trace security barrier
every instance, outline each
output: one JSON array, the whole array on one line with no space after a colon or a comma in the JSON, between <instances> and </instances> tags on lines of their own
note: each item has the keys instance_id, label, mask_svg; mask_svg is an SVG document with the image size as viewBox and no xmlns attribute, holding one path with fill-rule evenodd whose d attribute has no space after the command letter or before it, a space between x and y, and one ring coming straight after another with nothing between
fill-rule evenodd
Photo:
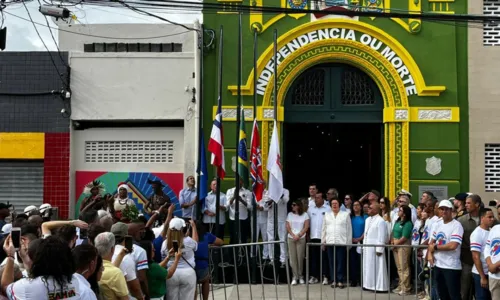
<instances>
[{"instance_id":1,"label":"security barrier","mask_svg":"<svg viewBox=\"0 0 500 300\"><path fill-rule=\"evenodd\" d=\"M419 282L418 277L421 269L417 254L419 249L428 249L425 245L414 246L410 245L385 245L363 244L346 244L342 245L336 244L306 243L306 299L310 299L310 265L311 251L310 247L333 247L333 265L334 273L337 269L336 259L338 248L346 249L346 275L345 280L347 283L346 288L339 292L337 288L332 289L328 288L327 294L331 295L333 292L333 299L371 299L391 299L392 296L397 299L412 298L418 298L419 288L417 287L422 287L423 283ZM373 262L374 269L363 269L364 256L365 250L369 248L379 248L384 247L383 257L384 255L387 267L387 275L388 287L387 291L368 291L363 288L363 273L374 271L373 276L377 279L377 264ZM394 265L392 261L393 253L393 248L402 249L407 249L411 250L410 259L413 264L413 272L409 273L410 279L413 284L414 293L408 294L401 296L392 292L391 287L391 275L399 276L391 272ZM351 257L349 249L360 249L359 273L360 287L355 291L349 285L351 278L350 273ZM430 295L434 289L435 285L432 276L432 272L430 272L428 282L428 295ZM324 276L323 267L324 251L318 251L320 256L319 266L320 270L319 275ZM323 299L323 286L320 280L319 299ZM411 265L406 265L405 268L411 268Z\"/></svg>"},{"instance_id":2,"label":"security barrier","mask_svg":"<svg viewBox=\"0 0 500 300\"><path fill-rule=\"evenodd\" d=\"M219 247L210 247L210 270L212 278L211 289L211 294L212 300L219 300L238 299L242 298L247 299L287 299L284 293L286 289L288 294L288 299L292 300L288 259L286 259L284 268L277 266L279 258L272 263L267 263L262 260L261 247L268 245L274 245L274 247L278 247L286 242L280 241L271 241L269 242L263 242L227 245ZM285 280L280 280L283 272L285 276Z\"/></svg>"}]
</instances>

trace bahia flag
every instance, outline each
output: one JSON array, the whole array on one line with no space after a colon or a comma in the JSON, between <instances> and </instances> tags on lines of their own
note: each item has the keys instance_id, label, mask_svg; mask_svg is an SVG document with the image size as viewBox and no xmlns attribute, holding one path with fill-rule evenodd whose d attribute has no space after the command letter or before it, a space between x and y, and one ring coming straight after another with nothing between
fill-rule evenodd
<instances>
[{"instance_id":1,"label":"bahia flag","mask_svg":"<svg viewBox=\"0 0 500 300\"><path fill-rule=\"evenodd\" d=\"M239 175L241 180L243 181L243 185L245 188L248 187L248 157L246 137L244 113L244 109L241 109L241 114L239 134L238 153L238 162L237 171Z\"/></svg>"},{"instance_id":2,"label":"bahia flag","mask_svg":"<svg viewBox=\"0 0 500 300\"><path fill-rule=\"evenodd\" d=\"M267 169L270 173L269 177L268 192L270 198L276 202L282 197L283 193L283 179L280 158L279 140L278 135L276 121L275 121L269 150L269 154L267 164Z\"/></svg>"},{"instance_id":3,"label":"bahia flag","mask_svg":"<svg viewBox=\"0 0 500 300\"><path fill-rule=\"evenodd\" d=\"M217 112L214 121L208 146L208 150L212 153L211 156L211 164L217 168L217 176L224 180L225 174L225 162L224 155L223 136L222 117L221 104L219 98Z\"/></svg>"},{"instance_id":4,"label":"bahia flag","mask_svg":"<svg viewBox=\"0 0 500 300\"><path fill-rule=\"evenodd\" d=\"M199 190L200 207L204 207L204 205L205 199L208 193L208 175L207 164L205 147L204 140L204 135L202 131L200 137L201 157L201 161L197 171L200 175Z\"/></svg>"},{"instance_id":5,"label":"bahia flag","mask_svg":"<svg viewBox=\"0 0 500 300\"><path fill-rule=\"evenodd\" d=\"M262 163L260 143L260 138L257 121L258 120L254 119L253 130L252 128L251 145L251 163L250 172L253 182L252 186L254 195L257 202L261 200L263 196L264 187L262 171Z\"/></svg>"}]
</instances>

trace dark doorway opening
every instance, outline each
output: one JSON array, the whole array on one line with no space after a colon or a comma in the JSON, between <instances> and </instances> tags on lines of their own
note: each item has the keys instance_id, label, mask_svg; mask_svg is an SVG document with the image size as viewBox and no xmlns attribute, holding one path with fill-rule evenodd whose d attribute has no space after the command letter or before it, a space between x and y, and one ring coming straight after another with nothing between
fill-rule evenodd
<instances>
[{"instance_id":1,"label":"dark doorway opening","mask_svg":"<svg viewBox=\"0 0 500 300\"><path fill-rule=\"evenodd\" d=\"M284 123L284 165L284 175L285 187L289 189L292 200L301 197L308 196L308 186L312 183L316 183L319 189L324 192L329 188L336 188L341 196L351 192L355 198L372 189L383 190L383 124L371 123Z\"/></svg>"}]
</instances>

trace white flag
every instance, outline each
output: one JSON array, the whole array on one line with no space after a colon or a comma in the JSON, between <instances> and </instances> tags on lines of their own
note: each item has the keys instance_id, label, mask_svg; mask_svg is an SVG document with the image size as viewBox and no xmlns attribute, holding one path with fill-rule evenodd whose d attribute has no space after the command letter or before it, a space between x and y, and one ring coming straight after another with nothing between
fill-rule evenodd
<instances>
[{"instance_id":1,"label":"white flag","mask_svg":"<svg viewBox=\"0 0 500 300\"><path fill-rule=\"evenodd\" d=\"M282 197L283 193L283 179L280 158L279 140L276 122L275 120L269 151L269 154L267 164L267 169L270 173L269 177L268 192L269 198L276 202Z\"/></svg>"}]
</instances>

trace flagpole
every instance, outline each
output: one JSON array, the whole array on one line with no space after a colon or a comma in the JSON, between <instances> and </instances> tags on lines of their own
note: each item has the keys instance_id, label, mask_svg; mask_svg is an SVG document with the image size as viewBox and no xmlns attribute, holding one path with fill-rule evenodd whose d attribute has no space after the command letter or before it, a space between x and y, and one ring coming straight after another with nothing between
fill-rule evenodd
<instances>
[{"instance_id":1,"label":"flagpole","mask_svg":"<svg viewBox=\"0 0 500 300\"><path fill-rule=\"evenodd\" d=\"M204 70L203 66L204 46L204 27L202 23L199 34L200 44L200 69L199 88L198 111L198 133L199 137L198 146L198 156L197 163L198 167L197 178L197 188L196 193L198 202L196 206L197 210L192 212L192 218L193 220L193 215L197 216L197 220L201 218L201 214L202 206L201 208L200 189L200 185L203 184L200 180L201 176L201 162L202 158L201 156L203 144L202 143L201 135L203 128L203 122L202 118L203 114L203 74Z\"/></svg>"},{"instance_id":2,"label":"flagpole","mask_svg":"<svg viewBox=\"0 0 500 300\"><path fill-rule=\"evenodd\" d=\"M223 27L221 24L220 29L219 45L218 70L218 106L222 106L222 81L223 59ZM221 179L219 173L220 172L216 172L216 227L216 235L219 235L220 231L220 216L219 212L220 208L220 196L221 190L220 192ZM215 273L218 274L218 272Z\"/></svg>"},{"instance_id":3,"label":"flagpole","mask_svg":"<svg viewBox=\"0 0 500 300\"><path fill-rule=\"evenodd\" d=\"M253 51L254 49L253 58L253 70L254 68L253 77L254 81L253 92L253 115L254 123L256 122L257 114L257 95L256 91L257 87L257 65L258 49L257 45L258 37L257 31L258 30L254 29L254 40ZM253 206L252 215L252 242L256 243L258 238L257 225L257 203L255 195L255 187L254 185L252 194L253 198L252 208ZM252 283L255 283L256 261L258 261L257 252L257 246L253 246L252 252L254 259L252 266ZM252 129L252 140L253 138L253 127ZM249 160L252 161L253 157ZM263 246L267 248L267 245ZM250 146L253 147L253 145Z\"/></svg>"},{"instance_id":4,"label":"flagpole","mask_svg":"<svg viewBox=\"0 0 500 300\"><path fill-rule=\"evenodd\" d=\"M273 46L274 70L274 74L273 101L274 122L277 123L277 92L278 75L277 58L277 36L278 34L277 29L274 29L273 40ZM274 203L273 206L274 222L273 227L274 225L274 240L277 241L279 240L278 225L278 210L277 203ZM281 244L274 244L274 260L276 264L280 259L280 250Z\"/></svg>"},{"instance_id":5,"label":"flagpole","mask_svg":"<svg viewBox=\"0 0 500 300\"><path fill-rule=\"evenodd\" d=\"M237 111L236 134L236 153L238 157L239 139L239 128L241 120L241 104L242 100L241 89L241 83L242 61L242 16L240 11L239 15L238 34L238 41L237 70ZM240 223L239 214L239 205L240 177L238 171L238 162L236 162L235 183L235 188L234 195L236 203L235 206L235 229L237 238L236 243L241 243Z\"/></svg>"}]
</instances>

